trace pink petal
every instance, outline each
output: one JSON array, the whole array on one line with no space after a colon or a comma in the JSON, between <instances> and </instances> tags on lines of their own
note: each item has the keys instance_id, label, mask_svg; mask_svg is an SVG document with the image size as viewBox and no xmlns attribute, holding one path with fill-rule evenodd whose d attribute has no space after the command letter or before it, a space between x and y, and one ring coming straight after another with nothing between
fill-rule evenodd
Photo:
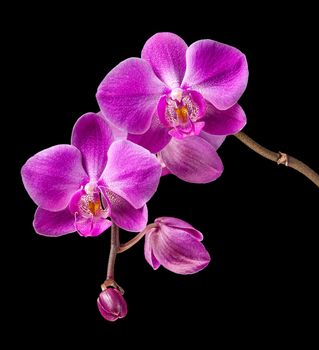
<instances>
[{"instance_id":1,"label":"pink petal","mask_svg":"<svg viewBox=\"0 0 319 350\"><path fill-rule=\"evenodd\" d=\"M237 104L226 110L219 110L215 108L211 103L207 103L207 107L206 114L204 118L205 124L204 131L214 135L229 135L238 133L246 124L246 117L244 112L242 108Z\"/></svg>"},{"instance_id":2,"label":"pink petal","mask_svg":"<svg viewBox=\"0 0 319 350\"><path fill-rule=\"evenodd\" d=\"M141 208L152 196L155 192L159 183L161 172L161 167L156 157L147 150L127 140L120 140L114 142L111 146L108 153L108 161L104 172L102 175L103 182L109 189L129 202L136 209Z\"/></svg>"},{"instance_id":3,"label":"pink petal","mask_svg":"<svg viewBox=\"0 0 319 350\"><path fill-rule=\"evenodd\" d=\"M186 66L186 57L187 44L180 37L175 34L165 32L167 33L158 33L154 35L146 42L142 51L142 55L141 57L149 62L158 78L160 79L168 86L172 89L175 87L179 87L184 77Z\"/></svg>"},{"instance_id":4,"label":"pink petal","mask_svg":"<svg viewBox=\"0 0 319 350\"><path fill-rule=\"evenodd\" d=\"M102 194L106 195L111 205L111 217L113 222L121 228L127 231L134 232L138 232L144 229L147 224L148 216L147 206L145 205L139 209L135 209L131 204L124 199L113 192L109 190L104 190Z\"/></svg>"},{"instance_id":5,"label":"pink petal","mask_svg":"<svg viewBox=\"0 0 319 350\"><path fill-rule=\"evenodd\" d=\"M127 132L119 128L113 124L105 117L101 111L100 111L96 114L101 117L105 120L107 121L108 125L111 129L112 130L113 138L114 140L123 139L127 139Z\"/></svg>"},{"instance_id":6,"label":"pink petal","mask_svg":"<svg viewBox=\"0 0 319 350\"><path fill-rule=\"evenodd\" d=\"M174 228L181 229L185 231L189 234L193 236L196 240L201 241L203 240L203 234L188 223L180 219L171 217L160 217L155 220L155 223L157 223L161 225L165 225Z\"/></svg>"},{"instance_id":7,"label":"pink petal","mask_svg":"<svg viewBox=\"0 0 319 350\"><path fill-rule=\"evenodd\" d=\"M205 125L205 122L195 122L197 123L193 123L192 127L191 127L188 129L188 133L183 132L180 128L172 129L169 131L169 135L171 135L171 136L181 140L181 139L186 138L190 136L196 136L200 134Z\"/></svg>"},{"instance_id":8,"label":"pink petal","mask_svg":"<svg viewBox=\"0 0 319 350\"><path fill-rule=\"evenodd\" d=\"M55 212L48 211L41 208L37 208L34 219L33 224L35 231L39 234L45 236L52 237L56 237L71 233L76 231L74 224L74 216L70 212L68 208L61 211Z\"/></svg>"},{"instance_id":9,"label":"pink petal","mask_svg":"<svg viewBox=\"0 0 319 350\"><path fill-rule=\"evenodd\" d=\"M156 109L158 100L165 90L165 86L155 75L149 63L144 60L137 58L129 58L118 65L106 76L98 88L96 97L101 110L107 119L116 126L129 132L138 134L143 133L149 129L152 117Z\"/></svg>"},{"instance_id":10,"label":"pink petal","mask_svg":"<svg viewBox=\"0 0 319 350\"><path fill-rule=\"evenodd\" d=\"M209 254L202 243L192 235L182 229L169 227L161 225L159 230L153 232L145 238L149 240L148 244L152 247L152 251L157 261L167 269L175 273L182 274L192 274L201 270L207 266L210 261L210 257Z\"/></svg>"},{"instance_id":11,"label":"pink petal","mask_svg":"<svg viewBox=\"0 0 319 350\"><path fill-rule=\"evenodd\" d=\"M71 143L81 151L82 157L83 165L89 175L91 180L98 180L102 173L106 165L107 159L107 152L113 140L112 131L105 119L93 113L87 113L78 119L74 126L71 139Z\"/></svg>"},{"instance_id":12,"label":"pink petal","mask_svg":"<svg viewBox=\"0 0 319 350\"><path fill-rule=\"evenodd\" d=\"M185 181L195 183L207 183L216 180L222 173L223 169L223 165L218 155L212 146L202 138L197 136L192 136L179 140L173 138L170 142L161 152L162 159L170 172Z\"/></svg>"},{"instance_id":13,"label":"pink petal","mask_svg":"<svg viewBox=\"0 0 319 350\"><path fill-rule=\"evenodd\" d=\"M22 168L21 172L24 185L29 195L38 206L51 211L59 211L66 208L72 196L80 187L84 183L88 180L88 176L83 168L82 164L81 153L76 147L69 145L57 145L39 152L28 160Z\"/></svg>"},{"instance_id":14,"label":"pink petal","mask_svg":"<svg viewBox=\"0 0 319 350\"><path fill-rule=\"evenodd\" d=\"M143 134L139 135L129 134L128 136L128 140L140 145L148 150L153 153L156 153L163 149L170 141L171 137L168 133L169 129L163 125L159 120L158 116L155 114L153 117L151 127Z\"/></svg>"},{"instance_id":15,"label":"pink petal","mask_svg":"<svg viewBox=\"0 0 319 350\"><path fill-rule=\"evenodd\" d=\"M219 150L218 149L224 141L226 137L227 136L221 135L212 135L206 132L202 131L199 136L205 140L210 143L215 150Z\"/></svg>"},{"instance_id":16,"label":"pink petal","mask_svg":"<svg viewBox=\"0 0 319 350\"><path fill-rule=\"evenodd\" d=\"M161 265L157 259L155 257L153 253L152 242L151 243L152 237L152 232L156 231L156 229L152 229L152 231L145 235L144 254L146 260L154 270L157 270L160 266Z\"/></svg>"},{"instance_id":17,"label":"pink petal","mask_svg":"<svg viewBox=\"0 0 319 350\"><path fill-rule=\"evenodd\" d=\"M95 237L101 234L107 230L112 224L113 223L109 220L101 217L93 217L93 216L90 218L80 217L76 215L75 220L75 226L77 231L81 236L88 237Z\"/></svg>"},{"instance_id":18,"label":"pink petal","mask_svg":"<svg viewBox=\"0 0 319 350\"><path fill-rule=\"evenodd\" d=\"M246 59L244 54L235 48L212 40L201 40L192 44L188 49L186 53L186 58L187 66L183 82L181 87L189 87L200 92L204 98L213 104L217 108L221 110L227 109L234 105L240 98L246 87L248 79L248 68Z\"/></svg>"}]
</instances>

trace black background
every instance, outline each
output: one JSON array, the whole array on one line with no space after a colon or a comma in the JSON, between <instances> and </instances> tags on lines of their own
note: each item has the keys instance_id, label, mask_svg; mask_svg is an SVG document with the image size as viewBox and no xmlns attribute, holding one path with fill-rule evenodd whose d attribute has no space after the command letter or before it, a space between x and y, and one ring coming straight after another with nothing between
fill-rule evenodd
<instances>
[{"instance_id":1,"label":"black background","mask_svg":"<svg viewBox=\"0 0 319 350\"><path fill-rule=\"evenodd\" d=\"M241 101L249 119L245 132L268 148L287 152L303 160L318 171L318 137L315 121L318 117L317 101L318 87L309 84L318 81L318 57L312 49L317 45L315 10L306 6L283 9L262 5L245 9L241 6L218 8L212 3L210 8L194 3L179 3L178 9L168 3L146 6L136 4L129 9L124 3L119 8L77 7L71 11L61 8L19 8L12 12L12 20L6 29L6 39L8 64L3 66L10 79L7 86L9 111L5 119L14 123L9 131L14 141L6 145L4 153L11 155L14 149L14 166L10 168L10 178L14 180L10 193L14 192L14 208L10 207L10 229L2 234L10 243L4 267L9 276L9 297L4 303L10 305L10 320L8 327L22 337L26 344L92 340L91 349L127 341L147 346L172 341L183 343L197 342L197 346L222 344L226 346L232 342L236 345L293 344L314 340L316 332L313 320L318 315L318 246L315 239L318 234L318 190L311 182L292 170L277 166L252 152L233 137L229 137L219 151L225 166L224 174L219 180L207 185L187 184L171 176L162 179L159 190L149 203L150 222L160 216L173 216L186 220L204 233L206 246L213 258L208 268L193 276L179 276L163 269L154 272L144 259L142 243L119 257L116 267L117 282L124 288L129 310L127 317L114 323L105 322L96 309L96 299L105 276L109 243L109 231L95 239L86 239L74 234L55 239L40 237L33 231L32 220L35 207L22 186L19 171L24 162L33 154L52 145L69 142L72 126L80 115L98 109L95 99L96 88L108 71L126 57L139 56L145 40L158 31L171 31L181 35L188 44L203 38L211 38L237 47L247 55L250 72L248 87ZM123 240L129 239L132 234L123 232Z\"/></svg>"}]
</instances>

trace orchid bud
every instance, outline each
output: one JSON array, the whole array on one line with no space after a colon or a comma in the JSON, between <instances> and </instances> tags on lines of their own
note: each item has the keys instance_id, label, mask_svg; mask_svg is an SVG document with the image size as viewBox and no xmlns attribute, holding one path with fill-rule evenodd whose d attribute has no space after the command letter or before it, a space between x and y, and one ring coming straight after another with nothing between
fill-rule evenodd
<instances>
[{"instance_id":1,"label":"orchid bud","mask_svg":"<svg viewBox=\"0 0 319 350\"><path fill-rule=\"evenodd\" d=\"M99 296L97 302L98 308L101 314L106 320L111 321L115 321L119 318L125 317L127 313L127 305L125 300L119 290L111 287L102 291Z\"/></svg>"},{"instance_id":2,"label":"orchid bud","mask_svg":"<svg viewBox=\"0 0 319 350\"><path fill-rule=\"evenodd\" d=\"M146 261L156 270L160 265L173 272L180 274L190 274L195 273L205 268L210 261L210 256L202 243L203 235L189 224L179 219L168 217L162 217L155 220L155 223L149 226L145 235L145 246L144 250Z\"/></svg>"}]
</instances>

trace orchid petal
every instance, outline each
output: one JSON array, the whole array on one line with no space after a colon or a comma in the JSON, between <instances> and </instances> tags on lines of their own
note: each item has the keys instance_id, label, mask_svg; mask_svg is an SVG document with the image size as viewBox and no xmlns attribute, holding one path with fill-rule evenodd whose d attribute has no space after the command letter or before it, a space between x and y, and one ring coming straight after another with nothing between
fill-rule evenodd
<instances>
[{"instance_id":1,"label":"orchid petal","mask_svg":"<svg viewBox=\"0 0 319 350\"><path fill-rule=\"evenodd\" d=\"M155 192L159 183L161 172L161 167L156 157L147 150L127 140L120 140L114 142L111 146L108 153L108 161L104 172L102 175L102 182L113 192L125 199L136 209L141 208L152 196Z\"/></svg>"},{"instance_id":2,"label":"orchid petal","mask_svg":"<svg viewBox=\"0 0 319 350\"><path fill-rule=\"evenodd\" d=\"M244 112L242 108L237 104L226 110L219 110L215 108L211 103L207 103L207 107L206 114L204 118L205 124L204 131L211 134L216 135L229 135L238 133L246 124L246 117Z\"/></svg>"},{"instance_id":3,"label":"orchid petal","mask_svg":"<svg viewBox=\"0 0 319 350\"><path fill-rule=\"evenodd\" d=\"M128 140L140 145L148 150L152 153L156 153L163 149L170 141L171 137L168 133L168 129L161 123L156 113L153 117L151 126L144 134L140 135L128 134Z\"/></svg>"},{"instance_id":4,"label":"orchid petal","mask_svg":"<svg viewBox=\"0 0 319 350\"><path fill-rule=\"evenodd\" d=\"M203 240L203 235L200 231L196 230L193 226L186 222L180 219L172 217L160 217L155 220L155 223L157 223L161 225L164 225L178 229L181 229L185 231L194 237L196 240L201 241Z\"/></svg>"},{"instance_id":5,"label":"orchid petal","mask_svg":"<svg viewBox=\"0 0 319 350\"><path fill-rule=\"evenodd\" d=\"M61 211L54 212L43 209L39 207L36 211L33 223L34 228L37 233L44 236L52 237L56 237L68 234L76 231L74 224L74 216L70 212L68 208Z\"/></svg>"},{"instance_id":6,"label":"orchid petal","mask_svg":"<svg viewBox=\"0 0 319 350\"><path fill-rule=\"evenodd\" d=\"M101 110L104 116L114 125L131 133L141 134L148 130L151 124L152 117L157 106L157 102L166 89L165 85L157 78L148 62L138 58L129 58L118 65L106 76L98 88L96 97Z\"/></svg>"},{"instance_id":7,"label":"orchid petal","mask_svg":"<svg viewBox=\"0 0 319 350\"><path fill-rule=\"evenodd\" d=\"M73 129L71 143L81 151L83 164L91 180L98 180L106 165L107 159L107 152L113 140L112 131L105 119L93 113L87 113L78 119Z\"/></svg>"},{"instance_id":8,"label":"orchid petal","mask_svg":"<svg viewBox=\"0 0 319 350\"><path fill-rule=\"evenodd\" d=\"M44 209L52 211L59 211L66 208L72 196L80 187L84 183L88 181L88 176L82 166L81 153L76 147L69 145L57 145L39 152L28 160L23 167L21 172L24 185L29 195L37 205Z\"/></svg>"},{"instance_id":9,"label":"orchid petal","mask_svg":"<svg viewBox=\"0 0 319 350\"><path fill-rule=\"evenodd\" d=\"M161 158L170 172L185 181L195 183L207 183L215 180L222 174L223 168L222 162L215 150L207 141L200 137L196 136L192 136L181 140L173 138L170 142L161 152Z\"/></svg>"},{"instance_id":10,"label":"orchid petal","mask_svg":"<svg viewBox=\"0 0 319 350\"><path fill-rule=\"evenodd\" d=\"M200 92L204 98L214 105L218 109L223 110L227 109L234 105L240 98L246 87L248 79L248 68L246 59L244 54L235 48L212 40L201 40L194 43L187 49L186 56L187 67L182 85L183 88L191 88Z\"/></svg>"},{"instance_id":11,"label":"orchid petal","mask_svg":"<svg viewBox=\"0 0 319 350\"><path fill-rule=\"evenodd\" d=\"M108 198L112 209L111 214L112 221L118 226L123 229L127 231L133 232L137 232L142 231L145 227L147 223L148 215L147 206L145 205L139 209L135 209L130 203L115 193L103 187L100 187L104 196Z\"/></svg>"},{"instance_id":12,"label":"orchid petal","mask_svg":"<svg viewBox=\"0 0 319 350\"><path fill-rule=\"evenodd\" d=\"M219 135L212 135L206 132L202 131L199 136L205 140L212 145L212 147L216 150L218 150L220 146L221 146L224 141L226 137L227 136Z\"/></svg>"},{"instance_id":13,"label":"orchid petal","mask_svg":"<svg viewBox=\"0 0 319 350\"><path fill-rule=\"evenodd\" d=\"M149 39L148 39L143 48L141 57L149 62L158 78L160 79L168 86L172 89L175 87L179 87L184 77L186 66L186 55L187 45L182 38L172 33L165 32L163 33L158 33L154 35Z\"/></svg>"}]
</instances>

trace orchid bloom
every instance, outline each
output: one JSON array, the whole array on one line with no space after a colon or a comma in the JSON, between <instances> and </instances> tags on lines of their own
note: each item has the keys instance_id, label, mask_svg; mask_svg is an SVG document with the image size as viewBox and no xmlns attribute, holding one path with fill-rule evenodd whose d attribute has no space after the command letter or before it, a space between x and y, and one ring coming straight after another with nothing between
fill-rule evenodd
<instances>
[{"instance_id":1,"label":"orchid bloom","mask_svg":"<svg viewBox=\"0 0 319 350\"><path fill-rule=\"evenodd\" d=\"M145 241L144 252L147 262L152 266L154 270L158 269L160 265L173 272L180 274L193 274L205 268L210 261L210 256L202 243L203 238L203 234L184 221L176 218L168 217L162 217L155 220L155 227L151 226L147 231L145 235Z\"/></svg>"},{"instance_id":2,"label":"orchid bloom","mask_svg":"<svg viewBox=\"0 0 319 350\"><path fill-rule=\"evenodd\" d=\"M160 178L161 168L155 156L145 149L127 140L114 141L111 130L104 118L92 113L87 113L78 119L73 129L71 141L71 145L57 145L44 150L31 157L22 168L22 179L25 187L30 196L38 206L33 223L37 233L47 236L60 236L76 231L83 236L96 236L100 234L112 225L111 219L118 226L128 231L141 231L147 223L147 210L146 203L156 191Z\"/></svg>"},{"instance_id":3,"label":"orchid bloom","mask_svg":"<svg viewBox=\"0 0 319 350\"><path fill-rule=\"evenodd\" d=\"M212 40L199 40L188 47L180 37L172 33L158 33L151 37L143 48L141 58L128 58L108 73L98 88L96 97L103 115L113 124L129 133L128 138L155 153L160 152L159 156L167 171L188 182L205 183L212 181L219 177L223 170L223 165L215 149L207 139L212 140L213 144L220 144L227 135L236 133L242 129L246 122L246 115L237 102L246 88L248 77L248 69L245 55L235 48Z\"/></svg>"}]
</instances>

